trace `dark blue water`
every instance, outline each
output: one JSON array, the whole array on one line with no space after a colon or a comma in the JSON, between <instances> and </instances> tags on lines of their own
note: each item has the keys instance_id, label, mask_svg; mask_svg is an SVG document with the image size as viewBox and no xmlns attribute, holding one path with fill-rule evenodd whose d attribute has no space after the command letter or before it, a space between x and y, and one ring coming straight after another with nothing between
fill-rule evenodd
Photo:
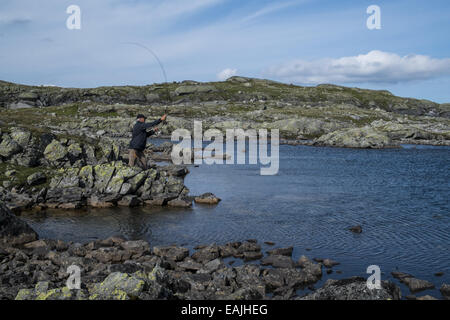
<instances>
[{"instance_id":1,"label":"dark blue water","mask_svg":"<svg viewBox=\"0 0 450 320\"><path fill-rule=\"evenodd\" d=\"M379 265L383 273L381 279L391 279L390 272L396 270L410 273L419 278L431 281L439 288L443 282L450 283L450 172L450 147L406 146L402 149L364 150L281 145L280 150L280 170L277 176L260 176L258 165L222 165L191 167L185 182L193 195L211 191L223 199L218 206L195 205L192 209L178 209L158 208L89 210L80 212L51 212L25 217L43 238L57 238L82 242L119 233L130 238L143 238L155 245L176 243L190 247L200 244L218 243L255 238L261 242L272 241L278 246L294 246L294 259L301 256L331 258L342 263L333 270L341 270L342 274L333 273L330 277L339 278L357 275L368 276L365 272L369 265ZM352 234L347 227L358 224L363 226L362 234ZM429 290L417 295L429 294L440 298L439 290ZM437 272L445 272L441 278L433 275ZM404 296L410 291L401 285Z\"/></svg>"}]
</instances>

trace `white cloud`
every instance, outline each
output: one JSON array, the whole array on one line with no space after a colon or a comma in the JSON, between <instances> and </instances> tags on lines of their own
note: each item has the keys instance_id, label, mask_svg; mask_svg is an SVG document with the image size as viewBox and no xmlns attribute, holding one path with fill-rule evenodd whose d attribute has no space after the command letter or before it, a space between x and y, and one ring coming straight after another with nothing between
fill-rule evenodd
<instances>
[{"instance_id":1,"label":"white cloud","mask_svg":"<svg viewBox=\"0 0 450 320\"><path fill-rule=\"evenodd\" d=\"M392 53L375 50L366 54L362 54L357 56L343 57L335 59L322 59L310 61L300 60L295 60L281 65L268 68L264 73L271 76L290 82L310 84L325 83L391 83L404 82L416 80L425 80L450 75L450 58L438 59L423 55L418 55L414 54L403 56Z\"/></svg>"},{"instance_id":2,"label":"white cloud","mask_svg":"<svg viewBox=\"0 0 450 320\"><path fill-rule=\"evenodd\" d=\"M221 72L217 74L217 78L221 81L223 81L231 77L236 75L237 73L237 69L232 69L228 68L221 71Z\"/></svg>"},{"instance_id":3,"label":"white cloud","mask_svg":"<svg viewBox=\"0 0 450 320\"><path fill-rule=\"evenodd\" d=\"M262 16L267 15L280 10L286 9L286 8L301 4L305 2L306 1L301 1L295 0L297 1L293 1L283 2L266 6L250 15L246 16L242 21L242 22L246 22L257 18Z\"/></svg>"}]
</instances>

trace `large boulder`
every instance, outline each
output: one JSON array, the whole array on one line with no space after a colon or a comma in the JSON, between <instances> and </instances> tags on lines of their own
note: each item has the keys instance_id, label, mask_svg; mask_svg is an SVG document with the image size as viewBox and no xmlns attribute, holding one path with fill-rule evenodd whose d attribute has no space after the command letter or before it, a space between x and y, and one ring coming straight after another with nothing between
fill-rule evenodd
<instances>
[{"instance_id":1,"label":"large boulder","mask_svg":"<svg viewBox=\"0 0 450 320\"><path fill-rule=\"evenodd\" d=\"M349 279L335 280L331 279L327 281L323 287L304 297L300 300L399 300L401 297L401 293L399 288L391 282L385 281L381 281L381 289L369 289L367 286L366 279L359 277L347 278Z\"/></svg>"},{"instance_id":2,"label":"large boulder","mask_svg":"<svg viewBox=\"0 0 450 320\"><path fill-rule=\"evenodd\" d=\"M14 155L18 153L22 150L21 146L7 134L4 134L2 138L2 142L0 144L0 156L5 158L9 158Z\"/></svg>"},{"instance_id":3,"label":"large boulder","mask_svg":"<svg viewBox=\"0 0 450 320\"><path fill-rule=\"evenodd\" d=\"M34 241L38 239L37 233L25 222L21 220L17 217L0 201L0 244L17 245L26 243Z\"/></svg>"},{"instance_id":4,"label":"large boulder","mask_svg":"<svg viewBox=\"0 0 450 320\"><path fill-rule=\"evenodd\" d=\"M316 140L316 144L321 145L333 146L337 147L360 148L382 148L387 147L392 145L391 141L387 135L383 132L376 130L369 126L359 128L345 129L336 131L326 134L322 136Z\"/></svg>"},{"instance_id":5,"label":"large boulder","mask_svg":"<svg viewBox=\"0 0 450 320\"><path fill-rule=\"evenodd\" d=\"M61 161L65 159L68 153L68 151L66 147L61 143L57 140L53 140L45 149L44 151L44 155L46 159L52 162L56 162Z\"/></svg>"},{"instance_id":6,"label":"large boulder","mask_svg":"<svg viewBox=\"0 0 450 320\"><path fill-rule=\"evenodd\" d=\"M27 147L31 139L31 132L28 131L20 128L11 128L11 138L15 141L23 148Z\"/></svg>"}]
</instances>

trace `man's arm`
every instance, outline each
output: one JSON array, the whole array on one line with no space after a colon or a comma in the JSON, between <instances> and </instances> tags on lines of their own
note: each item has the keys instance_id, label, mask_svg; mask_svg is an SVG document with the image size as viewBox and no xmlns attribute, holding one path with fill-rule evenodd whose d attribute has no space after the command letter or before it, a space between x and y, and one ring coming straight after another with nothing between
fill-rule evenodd
<instances>
[{"instance_id":1,"label":"man's arm","mask_svg":"<svg viewBox=\"0 0 450 320\"><path fill-rule=\"evenodd\" d=\"M153 122L145 123L144 124L144 128L147 129L151 128L161 123L163 121L160 119L154 121Z\"/></svg>"},{"instance_id":2,"label":"man's arm","mask_svg":"<svg viewBox=\"0 0 450 320\"><path fill-rule=\"evenodd\" d=\"M161 118L152 122L146 123L144 124L144 128L147 129L155 126L159 124L164 121L165 121L165 120L167 116L165 115L164 114Z\"/></svg>"}]
</instances>

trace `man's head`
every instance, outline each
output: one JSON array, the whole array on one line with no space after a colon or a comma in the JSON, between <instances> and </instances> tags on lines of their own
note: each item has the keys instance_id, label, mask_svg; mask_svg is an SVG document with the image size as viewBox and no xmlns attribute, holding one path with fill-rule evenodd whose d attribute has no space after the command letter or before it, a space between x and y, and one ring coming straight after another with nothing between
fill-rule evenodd
<instances>
[{"instance_id":1,"label":"man's head","mask_svg":"<svg viewBox=\"0 0 450 320\"><path fill-rule=\"evenodd\" d=\"M137 118L137 121L141 122L145 122L146 118L143 114L138 114L136 118Z\"/></svg>"}]
</instances>

